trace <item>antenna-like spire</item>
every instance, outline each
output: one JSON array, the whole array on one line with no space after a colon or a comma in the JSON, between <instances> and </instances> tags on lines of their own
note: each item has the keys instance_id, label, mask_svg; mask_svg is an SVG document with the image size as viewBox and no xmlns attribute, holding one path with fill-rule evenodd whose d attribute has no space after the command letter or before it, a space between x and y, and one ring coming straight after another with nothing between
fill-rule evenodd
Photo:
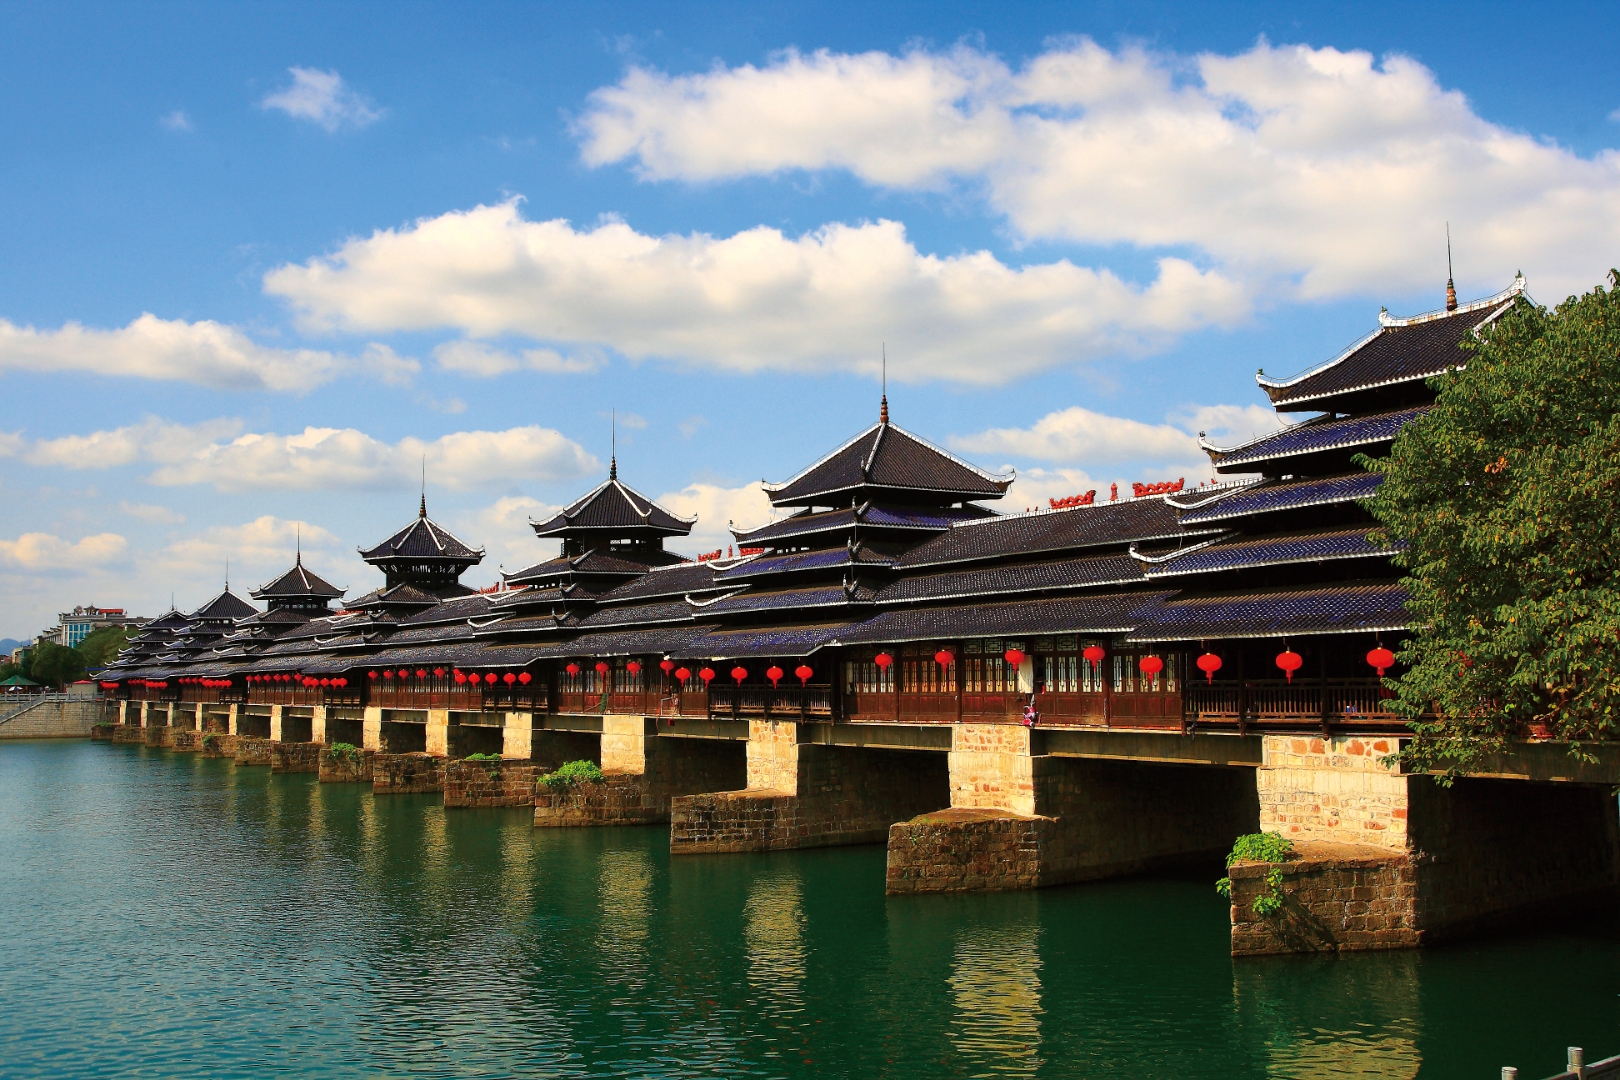
<instances>
[{"instance_id":1,"label":"antenna-like spire","mask_svg":"<svg viewBox=\"0 0 1620 1080\"><path fill-rule=\"evenodd\" d=\"M295 523L295 566L301 567L301 523Z\"/></svg>"},{"instance_id":2,"label":"antenna-like spire","mask_svg":"<svg viewBox=\"0 0 1620 1080\"><path fill-rule=\"evenodd\" d=\"M886 394L886 341L882 346L881 390L880 415L880 424L886 425L890 422Z\"/></svg>"},{"instance_id":3,"label":"antenna-like spire","mask_svg":"<svg viewBox=\"0 0 1620 1080\"><path fill-rule=\"evenodd\" d=\"M230 589L229 582L229 560L227 555L225 562L225 580L224 578L225 591L228 593Z\"/></svg>"},{"instance_id":4,"label":"antenna-like spire","mask_svg":"<svg viewBox=\"0 0 1620 1080\"><path fill-rule=\"evenodd\" d=\"M1446 298L1445 311L1455 311L1459 307L1453 279L1451 244L1449 233L1449 221L1446 225L1448 272L1448 276L1446 288Z\"/></svg>"},{"instance_id":5,"label":"antenna-like spire","mask_svg":"<svg viewBox=\"0 0 1620 1080\"><path fill-rule=\"evenodd\" d=\"M422 457L421 474L421 497L419 507L419 517L426 518L425 497L425 453Z\"/></svg>"},{"instance_id":6,"label":"antenna-like spire","mask_svg":"<svg viewBox=\"0 0 1620 1080\"><path fill-rule=\"evenodd\" d=\"M610 410L610 480L616 480L616 408Z\"/></svg>"}]
</instances>

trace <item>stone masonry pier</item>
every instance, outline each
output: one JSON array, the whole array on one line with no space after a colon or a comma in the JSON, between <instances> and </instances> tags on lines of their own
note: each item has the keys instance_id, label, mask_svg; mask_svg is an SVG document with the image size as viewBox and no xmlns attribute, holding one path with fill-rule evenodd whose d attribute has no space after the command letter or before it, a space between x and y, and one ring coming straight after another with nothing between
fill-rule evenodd
<instances>
[{"instance_id":1,"label":"stone masonry pier","mask_svg":"<svg viewBox=\"0 0 1620 1080\"><path fill-rule=\"evenodd\" d=\"M1445 788L1428 775L1406 775L1383 761L1399 745L1396 739L1267 737L1257 778L1263 828L1294 840L1298 858L1276 866L1282 882L1273 890L1267 864L1238 864L1232 868L1232 948L1234 955L1402 948L1532 920L1568 918L1620 902L1620 822L1612 786L1620 748L1603 748L1605 760L1583 766L1555 744L1527 744L1487 768L1487 775L1464 777ZM1273 894L1283 903L1280 912L1265 916L1252 910L1256 897Z\"/></svg>"},{"instance_id":2,"label":"stone masonry pier","mask_svg":"<svg viewBox=\"0 0 1620 1080\"><path fill-rule=\"evenodd\" d=\"M609 714L600 717L599 755L596 759L605 775L604 782L576 784L564 789L536 788L534 824L538 827L649 824L671 822L673 805L696 793L741 787L746 781L746 751L737 738L741 724L689 720L661 728L658 718ZM560 733L535 731L536 746ZM565 760L587 759L587 755L570 758L554 752Z\"/></svg>"},{"instance_id":3,"label":"stone masonry pier","mask_svg":"<svg viewBox=\"0 0 1620 1080\"><path fill-rule=\"evenodd\" d=\"M1216 865L1237 834L1254 831L1258 813L1253 770L1242 763L1246 748L1229 736L1199 736L1149 740L1143 748L1086 737L1110 733L1048 732L1008 724L952 726L949 755L949 807L895 824L888 831L887 889L891 894L1031 888L1119 876L1194 862ZM1150 749L1146 761L1125 755Z\"/></svg>"},{"instance_id":4,"label":"stone masonry pier","mask_svg":"<svg viewBox=\"0 0 1620 1080\"><path fill-rule=\"evenodd\" d=\"M885 731L862 746L858 731L832 729L839 726L786 721L748 720L745 789L707 793L676 798L671 807L671 853L743 852L882 842L894 820L941 806L948 800L946 764L937 752L907 744L905 731ZM848 744L833 743L828 737L837 735L852 739Z\"/></svg>"}]
</instances>

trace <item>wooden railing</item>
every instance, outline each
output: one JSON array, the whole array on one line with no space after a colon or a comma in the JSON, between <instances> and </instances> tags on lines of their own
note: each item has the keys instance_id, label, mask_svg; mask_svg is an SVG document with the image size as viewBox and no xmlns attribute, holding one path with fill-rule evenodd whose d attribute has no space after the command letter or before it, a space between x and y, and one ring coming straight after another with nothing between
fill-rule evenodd
<instances>
[{"instance_id":1,"label":"wooden railing","mask_svg":"<svg viewBox=\"0 0 1620 1080\"><path fill-rule=\"evenodd\" d=\"M1377 679L1299 679L1291 683L1281 680L1259 680L1242 683L1189 684L1185 690L1187 718L1202 722L1322 722L1342 724L1363 722L1400 723L1400 718L1390 707L1388 693Z\"/></svg>"},{"instance_id":2,"label":"wooden railing","mask_svg":"<svg viewBox=\"0 0 1620 1080\"><path fill-rule=\"evenodd\" d=\"M752 717L830 721L833 717L831 686L782 686L774 689L769 687L711 685L707 695L708 714L717 718L739 718Z\"/></svg>"}]
</instances>

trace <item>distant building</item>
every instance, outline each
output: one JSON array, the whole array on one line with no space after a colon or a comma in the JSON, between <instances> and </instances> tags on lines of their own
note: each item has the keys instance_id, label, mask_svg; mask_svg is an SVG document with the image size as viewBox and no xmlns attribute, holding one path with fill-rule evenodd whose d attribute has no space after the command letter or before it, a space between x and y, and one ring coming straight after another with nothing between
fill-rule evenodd
<instances>
[{"instance_id":1,"label":"distant building","mask_svg":"<svg viewBox=\"0 0 1620 1080\"><path fill-rule=\"evenodd\" d=\"M145 618L128 616L124 608L106 609L82 605L59 615L59 626L40 635L40 640L47 640L66 647L74 647L96 630L107 626L140 627L151 620Z\"/></svg>"}]
</instances>

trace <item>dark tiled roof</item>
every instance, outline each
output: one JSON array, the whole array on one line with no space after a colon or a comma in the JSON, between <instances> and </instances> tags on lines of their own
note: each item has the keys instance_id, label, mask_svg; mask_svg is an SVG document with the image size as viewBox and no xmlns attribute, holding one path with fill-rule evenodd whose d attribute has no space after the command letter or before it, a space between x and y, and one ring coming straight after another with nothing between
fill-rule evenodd
<instances>
[{"instance_id":1,"label":"dark tiled roof","mask_svg":"<svg viewBox=\"0 0 1620 1080\"><path fill-rule=\"evenodd\" d=\"M714 631L694 638L672 654L678 658L696 660L737 659L776 657L804 657L848 634L856 624L841 623L833 625L747 630ZM823 680L831 673L824 668L819 674ZM785 685L795 685L790 676Z\"/></svg>"},{"instance_id":2,"label":"dark tiled roof","mask_svg":"<svg viewBox=\"0 0 1620 1080\"><path fill-rule=\"evenodd\" d=\"M1181 575L1284 564L1375 557L1388 557L1393 551L1373 546L1367 539L1369 528L1360 528L1320 531L1265 537L1236 537L1183 554L1157 560L1145 566L1146 575L1152 579Z\"/></svg>"},{"instance_id":3,"label":"dark tiled roof","mask_svg":"<svg viewBox=\"0 0 1620 1080\"><path fill-rule=\"evenodd\" d=\"M259 609L236 596L227 589L203 605L189 616L190 620L217 621L233 621L259 614Z\"/></svg>"},{"instance_id":4,"label":"dark tiled roof","mask_svg":"<svg viewBox=\"0 0 1620 1080\"><path fill-rule=\"evenodd\" d=\"M342 596L346 590L336 588L302 566L300 555L295 562L295 566L250 594L255 599L267 599L287 597L311 597L329 599Z\"/></svg>"},{"instance_id":5,"label":"dark tiled roof","mask_svg":"<svg viewBox=\"0 0 1620 1080\"><path fill-rule=\"evenodd\" d=\"M581 619L577 625L583 629L593 629L611 626L622 626L693 621L694 613L693 607L683 600L674 600L631 605L621 605L604 608L593 612Z\"/></svg>"},{"instance_id":6,"label":"dark tiled roof","mask_svg":"<svg viewBox=\"0 0 1620 1080\"><path fill-rule=\"evenodd\" d=\"M996 558L1176 538L1190 534L1177 523L1177 511L1160 496L1070 509L1004 517L957 526L898 558L896 569L953 564Z\"/></svg>"},{"instance_id":7,"label":"dark tiled roof","mask_svg":"<svg viewBox=\"0 0 1620 1080\"><path fill-rule=\"evenodd\" d=\"M1221 498L1203 502L1181 514L1180 521L1185 527L1264 513L1355 501L1372 497L1381 481L1381 475L1357 471L1346 474L1285 481L1271 480L1237 490Z\"/></svg>"},{"instance_id":8,"label":"dark tiled roof","mask_svg":"<svg viewBox=\"0 0 1620 1080\"><path fill-rule=\"evenodd\" d=\"M856 513L852 508L814 513L802 512L747 532L735 532L734 536L740 544L761 545L793 538L835 532L840 533L847 532L856 522Z\"/></svg>"},{"instance_id":9,"label":"dark tiled roof","mask_svg":"<svg viewBox=\"0 0 1620 1080\"><path fill-rule=\"evenodd\" d=\"M490 617L491 598L483 593L464 597L459 597L441 602L423 611L410 615L402 621L408 627L442 623L460 622L465 620Z\"/></svg>"},{"instance_id":10,"label":"dark tiled roof","mask_svg":"<svg viewBox=\"0 0 1620 1080\"><path fill-rule=\"evenodd\" d=\"M872 589L861 586L847 592L840 584L820 587L763 592L749 591L701 605L700 611L703 617L761 611L789 611L837 607L871 603L875 595Z\"/></svg>"},{"instance_id":11,"label":"dark tiled roof","mask_svg":"<svg viewBox=\"0 0 1620 1080\"><path fill-rule=\"evenodd\" d=\"M714 579L714 563L685 563L666 569L658 569L618 586L602 595L600 599L604 604L669 596L683 596L687 594L718 589Z\"/></svg>"},{"instance_id":12,"label":"dark tiled roof","mask_svg":"<svg viewBox=\"0 0 1620 1080\"><path fill-rule=\"evenodd\" d=\"M889 643L969 637L1063 633L1118 633L1131 630L1141 622L1143 609L1150 609L1170 593L1124 593L885 611L840 639L844 643Z\"/></svg>"},{"instance_id":13,"label":"dark tiled roof","mask_svg":"<svg viewBox=\"0 0 1620 1080\"><path fill-rule=\"evenodd\" d=\"M1523 289L1522 278L1502 294L1466 306L1453 313L1440 312L1408 320L1381 319L1382 327L1334 360L1290 380L1274 380L1261 376L1256 380L1277 408L1325 407L1331 397L1393 384L1424 379L1466 362L1468 354L1458 347L1478 327L1498 317Z\"/></svg>"},{"instance_id":14,"label":"dark tiled roof","mask_svg":"<svg viewBox=\"0 0 1620 1080\"><path fill-rule=\"evenodd\" d=\"M679 518L613 477L548 520L531 523L537 535L543 537L561 537L577 531L598 530L627 535L638 533L664 535L687 535L695 520Z\"/></svg>"},{"instance_id":15,"label":"dark tiled roof","mask_svg":"<svg viewBox=\"0 0 1620 1080\"><path fill-rule=\"evenodd\" d=\"M1404 606L1409 595L1398 582L1368 581L1312 589L1173 599L1155 610L1130 636L1130 641L1147 642L1256 637L1276 637L1405 629L1410 622Z\"/></svg>"},{"instance_id":16,"label":"dark tiled roof","mask_svg":"<svg viewBox=\"0 0 1620 1080\"><path fill-rule=\"evenodd\" d=\"M547 646L540 650L541 657L561 659L572 658L660 654L674 651L713 627L669 626L658 628L594 632L569 641Z\"/></svg>"},{"instance_id":17,"label":"dark tiled roof","mask_svg":"<svg viewBox=\"0 0 1620 1080\"><path fill-rule=\"evenodd\" d=\"M715 577L719 582L799 571L822 570L858 565L867 566L887 566L893 562L893 557L862 547L852 554L847 547L842 547L755 558L718 572Z\"/></svg>"},{"instance_id":18,"label":"dark tiled roof","mask_svg":"<svg viewBox=\"0 0 1620 1080\"><path fill-rule=\"evenodd\" d=\"M847 501L853 492L867 489L924 494L945 502L1002 496L1013 479L993 476L891 424L879 422L788 481L763 487L774 505L834 505Z\"/></svg>"},{"instance_id":19,"label":"dark tiled roof","mask_svg":"<svg viewBox=\"0 0 1620 1080\"><path fill-rule=\"evenodd\" d=\"M877 593L878 604L889 604L974 597L995 598L1013 593L1134 584L1145 580L1140 565L1126 554L1088 558L1035 562L973 570L929 574L903 579L886 586Z\"/></svg>"},{"instance_id":20,"label":"dark tiled roof","mask_svg":"<svg viewBox=\"0 0 1620 1080\"><path fill-rule=\"evenodd\" d=\"M619 557L593 549L577 556L560 556L504 576L507 582L515 584L531 583L578 574L596 574L618 576L631 576L644 574L654 565L670 565L685 561L673 553L661 553L666 557L649 563Z\"/></svg>"},{"instance_id":21,"label":"dark tiled roof","mask_svg":"<svg viewBox=\"0 0 1620 1080\"><path fill-rule=\"evenodd\" d=\"M360 549L361 557L368 561L397 558L440 560L475 564L483 559L484 549L472 549L426 516L425 499L418 517L387 539L369 549Z\"/></svg>"},{"instance_id":22,"label":"dark tiled roof","mask_svg":"<svg viewBox=\"0 0 1620 1080\"><path fill-rule=\"evenodd\" d=\"M1254 466L1276 460L1329 451L1369 446L1392 441L1402 427L1424 414L1431 406L1424 405L1394 411L1337 419L1319 417L1285 429L1241 446L1223 449L1202 444L1219 471L1237 470L1254 471Z\"/></svg>"},{"instance_id":23,"label":"dark tiled roof","mask_svg":"<svg viewBox=\"0 0 1620 1080\"><path fill-rule=\"evenodd\" d=\"M351 610L361 610L372 607L387 606L401 606L406 607L436 605L442 601L436 596L406 583L390 587L383 587L347 603L347 608Z\"/></svg>"}]
</instances>

